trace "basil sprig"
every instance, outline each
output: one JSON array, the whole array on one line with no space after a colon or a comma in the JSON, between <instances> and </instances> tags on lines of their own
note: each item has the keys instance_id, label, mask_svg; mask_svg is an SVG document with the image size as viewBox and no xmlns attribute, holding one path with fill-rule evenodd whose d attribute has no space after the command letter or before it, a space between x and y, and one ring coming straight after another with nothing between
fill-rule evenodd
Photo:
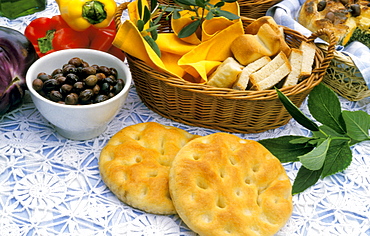
<instances>
[{"instance_id":1,"label":"basil sprig","mask_svg":"<svg viewBox=\"0 0 370 236\"><path fill-rule=\"evenodd\" d=\"M350 147L355 144L363 141L370 140L369 132L370 126L370 115L363 111L347 111L341 109L340 102L336 94L329 88L325 85L321 83L310 92L307 103L310 114L322 125L318 125L313 121L303 114L299 108L292 103L290 99L277 88L278 97L291 116L301 125L311 131L312 137L296 136L292 135L269 139L260 140L259 142L263 145L283 163L292 162L299 162L302 164L293 183L292 195L297 194L305 190L316 183L320 179L344 170L352 163L352 152Z\"/></svg>"}]
</instances>

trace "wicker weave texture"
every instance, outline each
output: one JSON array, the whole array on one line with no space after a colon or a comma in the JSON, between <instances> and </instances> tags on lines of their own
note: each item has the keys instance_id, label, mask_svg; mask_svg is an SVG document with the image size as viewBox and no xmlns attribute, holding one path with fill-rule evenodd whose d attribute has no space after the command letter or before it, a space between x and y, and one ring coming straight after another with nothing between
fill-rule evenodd
<instances>
[{"instance_id":1,"label":"wicker weave texture","mask_svg":"<svg viewBox=\"0 0 370 236\"><path fill-rule=\"evenodd\" d=\"M157 71L131 55L126 55L137 92L141 99L148 108L161 115L172 120L190 125L230 132L247 133L255 133L277 128L287 123L291 117L278 98L275 89L259 91L239 91L227 88L217 88L206 85L188 82L180 78L174 78L167 74ZM318 47L317 49L314 64L314 69L312 75L296 85L281 89L282 92L290 98L293 103L299 107L312 89L321 82L328 66L333 57L334 45L335 41L333 37L333 43L329 45L328 51L325 55ZM312 41L316 38L324 34L333 36L327 30L322 30L314 34L308 39L296 31L284 27L285 38L289 46L298 48L302 41ZM242 21L245 27L255 20L254 19L242 17ZM160 31L163 32L163 29L171 29L168 25L162 25Z\"/></svg>"}]
</instances>

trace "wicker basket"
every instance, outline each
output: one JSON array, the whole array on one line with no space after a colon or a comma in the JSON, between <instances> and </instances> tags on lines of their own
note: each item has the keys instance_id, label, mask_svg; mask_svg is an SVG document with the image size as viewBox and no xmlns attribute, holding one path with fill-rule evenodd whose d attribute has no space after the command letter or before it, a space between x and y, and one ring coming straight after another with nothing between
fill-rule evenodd
<instances>
[{"instance_id":1,"label":"wicker basket","mask_svg":"<svg viewBox=\"0 0 370 236\"><path fill-rule=\"evenodd\" d=\"M261 91L241 91L225 88L218 88L206 85L196 84L172 77L168 74L158 71L148 66L142 61L129 55L127 55L129 65L138 95L147 107L166 118L189 125L220 130L228 132L251 133L261 132L279 127L286 124L291 118L291 117L278 98L276 91L272 89ZM312 75L296 85L281 89L281 91L291 99L294 104L300 106L314 86L320 83L330 62L333 57L335 42L334 36L328 30L322 30L315 33L308 39L298 32L285 27L284 30L287 43L292 47L298 48L302 41L308 41L312 42L315 38L325 34L331 38L333 43L329 45L328 52L324 54L321 49L317 49L314 64L314 69ZM118 9L116 20L117 25L121 24L120 20L122 12L126 9L126 5L121 5ZM242 17L244 27L255 20L254 19ZM169 26L164 26L165 29L169 29Z\"/></svg>"},{"instance_id":2,"label":"wicker basket","mask_svg":"<svg viewBox=\"0 0 370 236\"><path fill-rule=\"evenodd\" d=\"M345 55L341 52L335 51L334 53L334 57L329 66L327 72L323 78L323 82L328 85L331 89L341 96L351 101L358 101L362 99L370 96L370 91L361 73L356 66L350 57ZM316 45L324 51L327 51L327 46L323 44L318 44Z\"/></svg>"},{"instance_id":3,"label":"wicker basket","mask_svg":"<svg viewBox=\"0 0 370 236\"><path fill-rule=\"evenodd\" d=\"M277 4L282 0L258 0L254 1L244 0L239 0L238 2L240 9L240 15L247 17L256 19L261 17L265 15L268 9L276 4ZM167 4L172 4L175 2L172 0L158 0L159 3Z\"/></svg>"}]
</instances>

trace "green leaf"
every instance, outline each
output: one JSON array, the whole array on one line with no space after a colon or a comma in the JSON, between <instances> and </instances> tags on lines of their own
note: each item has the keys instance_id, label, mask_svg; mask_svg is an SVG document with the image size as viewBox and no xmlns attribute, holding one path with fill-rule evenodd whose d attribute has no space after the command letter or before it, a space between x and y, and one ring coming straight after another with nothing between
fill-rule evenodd
<instances>
[{"instance_id":1,"label":"green leaf","mask_svg":"<svg viewBox=\"0 0 370 236\"><path fill-rule=\"evenodd\" d=\"M204 8L206 5L205 1L203 0L195 0L196 5L202 8Z\"/></svg>"},{"instance_id":2,"label":"green leaf","mask_svg":"<svg viewBox=\"0 0 370 236\"><path fill-rule=\"evenodd\" d=\"M151 18L151 13L148 7L146 5L144 8L144 14L143 19L145 25Z\"/></svg>"},{"instance_id":3,"label":"green leaf","mask_svg":"<svg viewBox=\"0 0 370 236\"><path fill-rule=\"evenodd\" d=\"M159 48L155 41L148 35L144 36L144 38L146 41L158 56L161 57L161 53Z\"/></svg>"},{"instance_id":4,"label":"green leaf","mask_svg":"<svg viewBox=\"0 0 370 236\"><path fill-rule=\"evenodd\" d=\"M157 25L160 20L162 17L164 13L165 12L161 12L158 16L159 17L157 17L152 21L153 23L153 25Z\"/></svg>"},{"instance_id":5,"label":"green leaf","mask_svg":"<svg viewBox=\"0 0 370 236\"><path fill-rule=\"evenodd\" d=\"M185 38L191 35L196 32L196 31L200 25L201 23L201 21L200 20L196 20L191 23L187 25L182 29L181 30L178 35L179 38Z\"/></svg>"},{"instance_id":6,"label":"green leaf","mask_svg":"<svg viewBox=\"0 0 370 236\"><path fill-rule=\"evenodd\" d=\"M206 20L210 20L214 17L211 11L209 11L206 16L205 18Z\"/></svg>"},{"instance_id":7,"label":"green leaf","mask_svg":"<svg viewBox=\"0 0 370 236\"><path fill-rule=\"evenodd\" d=\"M316 120L325 125L330 127L337 132L342 134L345 133L345 125L342 117L341 108L340 102L335 92L322 83L318 84L310 93L308 99L308 107L311 114Z\"/></svg>"},{"instance_id":8,"label":"green leaf","mask_svg":"<svg viewBox=\"0 0 370 236\"><path fill-rule=\"evenodd\" d=\"M179 4L181 7L181 5L192 6L197 6L196 3L196 1L194 0L175 0L175 2Z\"/></svg>"},{"instance_id":9,"label":"green leaf","mask_svg":"<svg viewBox=\"0 0 370 236\"><path fill-rule=\"evenodd\" d=\"M308 188L314 185L320 178L321 172L322 174L322 169L317 170L313 171L308 169L303 166L301 166L294 181L292 188L292 194L294 195L302 192Z\"/></svg>"},{"instance_id":10,"label":"green leaf","mask_svg":"<svg viewBox=\"0 0 370 236\"><path fill-rule=\"evenodd\" d=\"M333 139L329 147L323 169L322 176L323 178L339 172L342 171L347 168L350 164L352 160L352 152L349 145L349 139Z\"/></svg>"},{"instance_id":11,"label":"green leaf","mask_svg":"<svg viewBox=\"0 0 370 236\"><path fill-rule=\"evenodd\" d=\"M240 18L239 16L227 11L222 10L218 10L218 16L222 16L230 20L235 20Z\"/></svg>"},{"instance_id":12,"label":"green leaf","mask_svg":"<svg viewBox=\"0 0 370 236\"><path fill-rule=\"evenodd\" d=\"M139 17L139 19L142 19L142 0L138 0L137 6Z\"/></svg>"},{"instance_id":13,"label":"green leaf","mask_svg":"<svg viewBox=\"0 0 370 236\"><path fill-rule=\"evenodd\" d=\"M148 32L150 32L151 36L152 37L154 41L156 40L158 36L158 33L157 28L161 25L154 25L153 22L150 22L151 27L146 30Z\"/></svg>"},{"instance_id":14,"label":"green leaf","mask_svg":"<svg viewBox=\"0 0 370 236\"><path fill-rule=\"evenodd\" d=\"M225 2L221 1L217 3L213 6L216 8L220 8L225 5Z\"/></svg>"},{"instance_id":15,"label":"green leaf","mask_svg":"<svg viewBox=\"0 0 370 236\"><path fill-rule=\"evenodd\" d=\"M327 139L310 152L304 155L298 157L303 166L310 170L318 170L322 168L328 151L331 139L332 138L327 138Z\"/></svg>"},{"instance_id":16,"label":"green leaf","mask_svg":"<svg viewBox=\"0 0 370 236\"><path fill-rule=\"evenodd\" d=\"M138 20L137 23L138 32L139 30L140 32L143 31L144 27L145 24L143 20Z\"/></svg>"},{"instance_id":17,"label":"green leaf","mask_svg":"<svg viewBox=\"0 0 370 236\"><path fill-rule=\"evenodd\" d=\"M286 95L282 93L279 89L275 88L277 92L278 96L278 97L291 116L300 124L306 128L312 131L319 131L319 128L317 124L312 121L302 113L302 111L298 109L298 108Z\"/></svg>"},{"instance_id":18,"label":"green leaf","mask_svg":"<svg viewBox=\"0 0 370 236\"><path fill-rule=\"evenodd\" d=\"M150 2L151 12L153 12L157 6L158 4L157 0L151 0Z\"/></svg>"},{"instance_id":19,"label":"green leaf","mask_svg":"<svg viewBox=\"0 0 370 236\"><path fill-rule=\"evenodd\" d=\"M292 144L291 141L297 139L304 138L306 137L300 136L282 136L282 137L260 140L259 143L261 144L283 163L290 162L294 162L299 161L298 156L304 155L305 154L311 151L313 148L306 145L305 143L301 144Z\"/></svg>"},{"instance_id":20,"label":"green leaf","mask_svg":"<svg viewBox=\"0 0 370 236\"><path fill-rule=\"evenodd\" d=\"M180 11L181 10L174 10L173 13L173 19L180 19L181 18Z\"/></svg>"},{"instance_id":21,"label":"green leaf","mask_svg":"<svg viewBox=\"0 0 370 236\"><path fill-rule=\"evenodd\" d=\"M355 140L360 141L370 140L369 134L370 124L370 115L363 111L343 111L342 114L346 125L347 131L348 136Z\"/></svg>"}]
</instances>

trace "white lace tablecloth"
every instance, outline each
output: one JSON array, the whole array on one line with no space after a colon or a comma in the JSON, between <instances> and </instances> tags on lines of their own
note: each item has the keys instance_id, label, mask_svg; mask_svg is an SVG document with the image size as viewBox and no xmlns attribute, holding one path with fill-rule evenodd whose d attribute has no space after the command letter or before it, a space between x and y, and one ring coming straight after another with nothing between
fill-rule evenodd
<instances>
[{"instance_id":1,"label":"white lace tablecloth","mask_svg":"<svg viewBox=\"0 0 370 236\"><path fill-rule=\"evenodd\" d=\"M27 93L22 107L0 117L0 236L36 235L43 236L53 235L88 236L96 235L159 236L196 235L181 220L176 214L168 216L149 214L130 207L118 200L102 182L98 168L98 157L101 150L111 136L126 126L142 122L153 121L182 128L194 134L205 135L218 131L180 124L164 118L148 109L141 101L133 84L125 105L103 134L94 139L86 141L72 141L59 136L48 122L38 112ZM281 236L310 235L366 236L370 234L370 142L364 142L353 147L353 160L349 168L342 172L318 181L318 183L304 192L293 197L294 210L289 222L276 234ZM292 120L288 124L280 128L257 134L235 134L243 138L257 140L291 134L308 136L309 132ZM23 32L26 25L34 18L40 16L51 16L59 13L55 2L50 0L45 11L11 21L0 17L0 25L10 27ZM370 113L370 100L366 99L356 102L350 102L340 97L343 110L363 110ZM299 164L283 164L292 181L296 176ZM305 114L309 115L305 102L302 107Z\"/></svg>"}]
</instances>

